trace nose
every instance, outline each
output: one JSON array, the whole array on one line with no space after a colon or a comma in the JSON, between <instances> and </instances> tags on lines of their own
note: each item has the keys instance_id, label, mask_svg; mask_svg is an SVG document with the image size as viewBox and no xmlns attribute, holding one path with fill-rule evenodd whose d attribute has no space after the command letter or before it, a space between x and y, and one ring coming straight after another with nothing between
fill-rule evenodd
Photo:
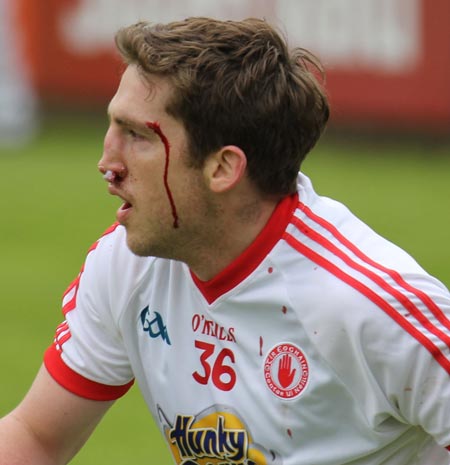
<instances>
[{"instance_id":1,"label":"nose","mask_svg":"<svg viewBox=\"0 0 450 465\"><path fill-rule=\"evenodd\" d=\"M113 129L110 127L105 136L102 156L97 165L99 170L104 176L106 180L111 180L111 174L113 179L121 179L125 177L127 173L127 170L122 158L123 150L119 137L115 134ZM105 175L108 173L107 178Z\"/></svg>"}]
</instances>

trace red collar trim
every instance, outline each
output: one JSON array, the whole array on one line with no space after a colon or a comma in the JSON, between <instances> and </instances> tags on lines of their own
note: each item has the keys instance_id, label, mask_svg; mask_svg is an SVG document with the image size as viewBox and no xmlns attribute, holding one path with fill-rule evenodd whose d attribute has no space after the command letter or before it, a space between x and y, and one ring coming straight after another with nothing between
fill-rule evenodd
<instances>
[{"instance_id":1,"label":"red collar trim","mask_svg":"<svg viewBox=\"0 0 450 465\"><path fill-rule=\"evenodd\" d=\"M219 297L235 287L252 273L268 254L279 240L284 232L298 204L298 194L296 193L281 200L275 209L267 223L263 229L248 248L215 277L207 281L201 281L191 270L191 275L194 282L209 304L213 303Z\"/></svg>"}]
</instances>

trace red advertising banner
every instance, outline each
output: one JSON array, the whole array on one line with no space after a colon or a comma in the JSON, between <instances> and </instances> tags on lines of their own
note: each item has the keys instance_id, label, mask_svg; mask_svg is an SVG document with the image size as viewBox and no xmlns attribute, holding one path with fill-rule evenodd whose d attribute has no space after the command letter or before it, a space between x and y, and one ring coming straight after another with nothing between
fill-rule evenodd
<instances>
[{"instance_id":1,"label":"red advertising banner","mask_svg":"<svg viewBox=\"0 0 450 465\"><path fill-rule=\"evenodd\" d=\"M43 0L17 0L21 29L25 32L27 53L36 87L42 98L67 104L104 105L112 96L119 80L121 66L115 55L113 40L114 32L121 26L143 19L154 21L168 21L194 15L200 15L231 19L253 16L263 17L279 26L288 36L290 44L308 48L317 54L327 69L327 87L333 110L333 123L360 124L392 128L420 129L450 133L450 0L232 0L211 2L206 0L185 0L182 5L174 0Z\"/></svg>"}]
</instances>

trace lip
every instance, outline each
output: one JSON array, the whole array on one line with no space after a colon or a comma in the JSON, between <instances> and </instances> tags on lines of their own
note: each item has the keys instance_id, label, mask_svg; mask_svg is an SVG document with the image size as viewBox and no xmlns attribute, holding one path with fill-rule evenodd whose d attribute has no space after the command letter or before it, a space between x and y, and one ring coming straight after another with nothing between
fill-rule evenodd
<instances>
[{"instance_id":1,"label":"lip","mask_svg":"<svg viewBox=\"0 0 450 465\"><path fill-rule=\"evenodd\" d=\"M116 212L116 217L117 221L121 224L125 224L126 220L129 216L130 215L133 208L128 202L124 202L118 209Z\"/></svg>"},{"instance_id":2,"label":"lip","mask_svg":"<svg viewBox=\"0 0 450 465\"><path fill-rule=\"evenodd\" d=\"M113 183L108 183L108 190L111 195L116 196L123 200L122 205L117 209L116 214L116 218L119 223L124 224L133 209L133 206L124 195Z\"/></svg>"}]
</instances>

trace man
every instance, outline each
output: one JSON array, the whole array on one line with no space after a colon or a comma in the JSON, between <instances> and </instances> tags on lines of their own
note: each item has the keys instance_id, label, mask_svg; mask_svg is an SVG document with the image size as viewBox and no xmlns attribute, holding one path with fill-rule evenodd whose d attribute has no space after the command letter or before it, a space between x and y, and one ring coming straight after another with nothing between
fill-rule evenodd
<instances>
[{"instance_id":1,"label":"man","mask_svg":"<svg viewBox=\"0 0 450 465\"><path fill-rule=\"evenodd\" d=\"M127 65L119 87L108 108L110 122L99 167L111 193L123 199L115 224L91 248L81 271L62 299L65 320L57 330L55 340L46 353L44 364L24 401L0 422L0 464L66 464L87 439L114 400L124 395L135 379L178 464L315 464L389 465L448 464L450 440L450 297L448 291L403 251L376 234L339 203L316 195L308 178L298 172L301 162L321 135L329 114L326 97L314 77L315 58L302 48L289 52L281 37L264 21L221 22L198 17L165 25L137 24L119 31L115 41Z\"/></svg>"}]
</instances>

